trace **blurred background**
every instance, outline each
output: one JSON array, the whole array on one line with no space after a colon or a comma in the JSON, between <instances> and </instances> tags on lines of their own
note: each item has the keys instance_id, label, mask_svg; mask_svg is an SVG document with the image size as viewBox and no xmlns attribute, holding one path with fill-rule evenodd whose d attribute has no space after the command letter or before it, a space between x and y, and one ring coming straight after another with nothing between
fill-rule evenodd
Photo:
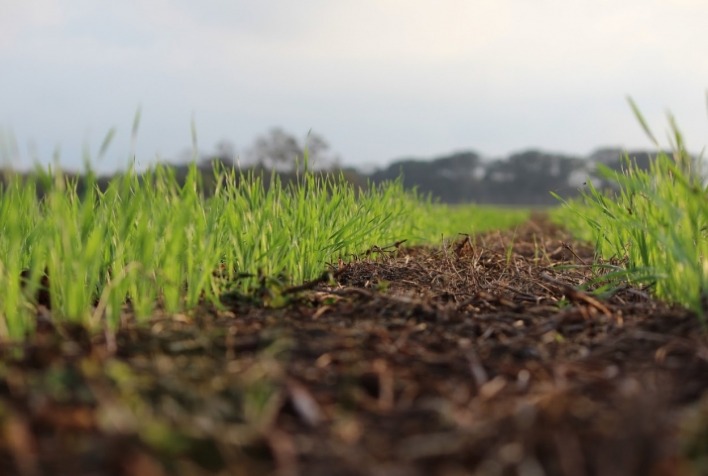
<instances>
[{"instance_id":1,"label":"blurred background","mask_svg":"<svg viewBox=\"0 0 708 476\"><path fill-rule=\"evenodd\" d=\"M597 163L617 164L624 150L641 160L655 147L642 131L625 99L632 95L662 144L668 147L666 114L669 109L676 117L690 150L699 153L708 141L705 94L708 83L707 1L701 0L533 0L262 0L211 0L207 2L156 0L112 2L105 0L0 0L0 153L6 169L27 170L35 163L58 161L65 169L80 171L88 158L101 173L114 173L134 161L138 169L159 161L183 164L195 158L204 164L216 159L248 166L290 169L295 155L308 147L317 167L344 170L362 180L405 175L407 184L430 182L422 188L449 202L547 203L549 189L571 193L592 175ZM99 151L108 131L115 131L109 148L101 155ZM137 113L140 119L137 137L131 133Z\"/></svg>"}]
</instances>

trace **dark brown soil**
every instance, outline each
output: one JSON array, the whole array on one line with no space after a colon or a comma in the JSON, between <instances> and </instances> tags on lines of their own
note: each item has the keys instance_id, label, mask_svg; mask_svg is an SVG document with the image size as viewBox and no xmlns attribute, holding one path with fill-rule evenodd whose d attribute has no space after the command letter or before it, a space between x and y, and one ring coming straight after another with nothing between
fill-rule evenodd
<instances>
[{"instance_id":1,"label":"dark brown soil","mask_svg":"<svg viewBox=\"0 0 708 476\"><path fill-rule=\"evenodd\" d=\"M336 283L322 283L290 296L289 304L277 310L225 295L225 311L202 307L192 316L158 316L148 325L128 325L115 336L91 336L80 327L56 327L43 318L37 334L19 346L4 346L0 363L0 474L37 475L417 475L575 475L708 475L708 338L697 315L651 300L644 289L617 285L600 297L593 293L592 249L571 242L566 234L539 216L530 223L514 231L461 240L441 248L406 248L378 253L335 270Z\"/></svg>"}]
</instances>

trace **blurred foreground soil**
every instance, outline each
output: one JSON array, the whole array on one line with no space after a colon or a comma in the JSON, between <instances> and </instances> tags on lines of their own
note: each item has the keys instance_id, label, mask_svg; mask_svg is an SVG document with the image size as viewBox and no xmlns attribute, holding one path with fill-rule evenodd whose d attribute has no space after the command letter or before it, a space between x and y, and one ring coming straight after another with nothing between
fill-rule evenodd
<instances>
[{"instance_id":1,"label":"blurred foreground soil","mask_svg":"<svg viewBox=\"0 0 708 476\"><path fill-rule=\"evenodd\" d=\"M46 317L39 322L37 334L20 345L5 345L0 351L0 474L15 475L388 475L568 475L708 475L708 337L697 315L652 300L644 289L622 285L609 286L601 296L591 292L605 283L601 272L592 268L592 248L577 243L539 214L519 229L457 240L436 248L376 249L355 262L333 269L334 280L289 291L287 305L275 309L231 294L223 297L224 309L200 308L191 316L156 316L149 325L126 324L116 335L91 335L80 327L55 325Z\"/></svg>"}]
</instances>

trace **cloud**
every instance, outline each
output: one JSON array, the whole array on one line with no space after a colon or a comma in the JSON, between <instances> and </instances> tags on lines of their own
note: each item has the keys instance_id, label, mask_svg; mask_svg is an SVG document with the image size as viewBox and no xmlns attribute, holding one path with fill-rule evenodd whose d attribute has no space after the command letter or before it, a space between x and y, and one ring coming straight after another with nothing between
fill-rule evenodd
<instances>
[{"instance_id":1,"label":"cloud","mask_svg":"<svg viewBox=\"0 0 708 476\"><path fill-rule=\"evenodd\" d=\"M671 106L680 120L683 104L692 101L701 106L703 91L708 84L708 64L703 57L708 45L703 23L708 16L708 2L693 0L533 0L262 0L209 0L125 0L118 2L87 0L0 0L0 59L7 68L0 97L4 110L0 121L40 136L77 138L88 124L100 134L117 121L129 121L136 106L142 103L145 120L141 136L155 149L169 150L174 142L187 138L190 113L196 112L204 142L233 137L242 144L272 125L282 125L297 132L313 127L344 146L344 156L385 155L405 147L432 150L444 144L466 144L495 151L525 143L536 145L588 142L608 133L620 137L616 116L627 109L622 98L630 93L649 108Z\"/></svg>"},{"instance_id":2,"label":"cloud","mask_svg":"<svg viewBox=\"0 0 708 476\"><path fill-rule=\"evenodd\" d=\"M518 0L364 0L336 2L317 0L256 2L216 0L205 2L150 0L107 3L84 0L32 0L9 4L19 18L0 33L3 45L22 39L16 50L39 61L74 64L131 63L143 67L160 66L166 73L195 71L241 78L250 74L273 76L277 82L284 71L300 66L299 74L289 78L297 88L314 74L367 82L367 77L394 84L417 67L422 78L437 68L476 82L493 81L504 89L520 81L557 84L585 75L596 76L599 69L608 80L633 69L649 70L652 55L656 63L675 62L687 57L700 72L708 71L708 64L700 60L705 45L701 12L708 15L708 7L689 0L682 0L686 7L671 6L673 2L654 0L653 8L646 7L646 1L630 0L620 3L605 0L570 2L555 0L522 1Z\"/></svg>"},{"instance_id":3,"label":"cloud","mask_svg":"<svg viewBox=\"0 0 708 476\"><path fill-rule=\"evenodd\" d=\"M25 0L21 1L4 1L0 6L0 53L17 48L21 48L20 41L27 30L40 30L54 27L62 23L64 17L61 5L61 0Z\"/></svg>"}]
</instances>

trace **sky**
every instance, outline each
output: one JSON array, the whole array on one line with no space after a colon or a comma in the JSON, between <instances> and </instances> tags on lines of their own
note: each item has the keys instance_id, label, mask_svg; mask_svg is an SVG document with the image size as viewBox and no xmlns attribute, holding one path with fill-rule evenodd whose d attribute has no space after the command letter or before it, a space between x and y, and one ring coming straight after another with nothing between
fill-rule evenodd
<instances>
[{"instance_id":1,"label":"sky","mask_svg":"<svg viewBox=\"0 0 708 476\"><path fill-rule=\"evenodd\" d=\"M277 126L303 139L310 130L324 137L346 165L382 166L400 157L430 157L470 149L490 159L533 148L582 156L604 146L652 150L625 98L633 97L661 142L667 144L668 110L675 116L690 150L699 153L708 143L706 92L708 85L708 1L699 0L192 0L0 0L0 159L22 169L35 161L49 162L57 150L64 168L80 168L86 153L98 169L112 170L125 166L134 155L138 165L189 156L194 123L199 150L210 152L222 141L231 142L242 157L258 136ZM104 138L113 127L117 131L105 155L97 156ZM132 138L132 124L140 110L138 137Z\"/></svg>"}]
</instances>

